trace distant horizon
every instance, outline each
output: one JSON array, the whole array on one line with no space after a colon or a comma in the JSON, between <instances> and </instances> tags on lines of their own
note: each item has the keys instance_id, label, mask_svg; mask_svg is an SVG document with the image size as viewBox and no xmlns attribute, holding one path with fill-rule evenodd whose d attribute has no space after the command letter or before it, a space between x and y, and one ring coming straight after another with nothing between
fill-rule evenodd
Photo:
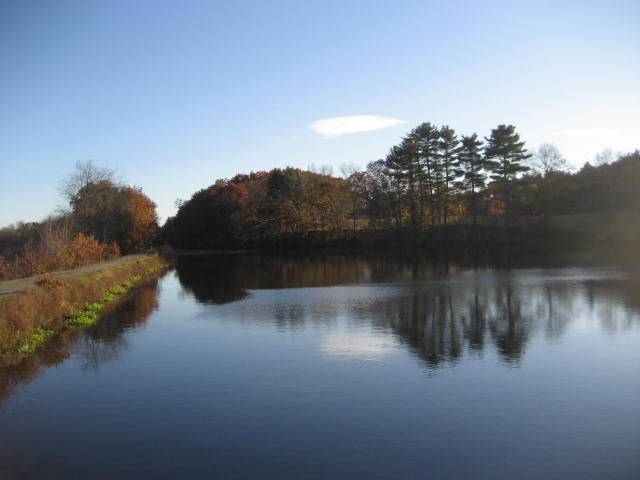
<instances>
[{"instance_id":1,"label":"distant horizon","mask_svg":"<svg viewBox=\"0 0 640 480\"><path fill-rule=\"evenodd\" d=\"M0 227L43 219L62 203L56 187L77 161L92 159L97 165L117 168L128 184L138 186L157 204L161 222L175 213L174 200L189 198L195 191L236 174L289 166L306 169L311 165L332 167L336 176L344 163L362 168L381 157L413 127L424 121L453 127L458 134L486 136L499 124L513 124L531 153L542 143L553 143L576 169L605 149L626 154L640 148L640 59L636 51L640 41L640 4L632 1L513 4L507 1L438 3L406 1L401 4L358 2L305 5L295 2L233 6L194 1L186 8L171 2L137 2L133 4L90 3L75 1L28 3L9 1L0 4L0 59L7 70L0 80L3 111L0 115L0 160L3 170L0 182Z\"/></svg>"}]
</instances>

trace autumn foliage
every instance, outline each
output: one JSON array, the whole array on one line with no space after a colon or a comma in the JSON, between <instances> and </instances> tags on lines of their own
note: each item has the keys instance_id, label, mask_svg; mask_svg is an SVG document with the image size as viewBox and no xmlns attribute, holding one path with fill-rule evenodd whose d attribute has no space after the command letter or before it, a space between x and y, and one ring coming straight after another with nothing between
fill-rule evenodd
<instances>
[{"instance_id":1,"label":"autumn foliage","mask_svg":"<svg viewBox=\"0 0 640 480\"><path fill-rule=\"evenodd\" d=\"M158 227L155 203L146 196L140 188L123 185L114 179L114 171L97 167L90 161L76 163L76 171L63 182L63 194L69 202L69 211L41 222L25 223L0 229L0 279L23 277L58 270L91 264L120 256L121 251L130 252L148 247L156 238Z\"/></svg>"},{"instance_id":2,"label":"autumn foliage","mask_svg":"<svg viewBox=\"0 0 640 480\"><path fill-rule=\"evenodd\" d=\"M150 245L156 235L158 227L155 203L146 196L139 187L119 186L107 179L83 186L70 200L72 210L71 215L75 223L76 228L87 235L92 235L101 242L107 244L116 243L123 251L134 251Z\"/></svg>"},{"instance_id":3,"label":"autumn foliage","mask_svg":"<svg viewBox=\"0 0 640 480\"><path fill-rule=\"evenodd\" d=\"M212 248L239 244L255 244L265 240L290 235L298 236L318 232L347 228L352 210L349 188L345 180L330 176L294 168L273 169L269 172L253 172L248 175L240 174L228 180L218 180L213 185L194 194L192 198L181 205L178 214L167 221L164 234L172 244L187 248Z\"/></svg>"},{"instance_id":4,"label":"autumn foliage","mask_svg":"<svg viewBox=\"0 0 640 480\"><path fill-rule=\"evenodd\" d=\"M164 239L175 247L196 249L267 246L321 245L328 240L351 239L365 231L377 237L377 232L388 232L437 235L437 230L479 222L488 227L505 224L501 220L508 214L519 218L545 215L599 213L637 209L640 205L640 152L629 154L612 163L599 166L586 165L576 174L552 169L543 173L518 168L518 175L508 172L492 182L488 174L493 164L481 160L481 150L466 152L464 169L459 163L451 173L439 172L430 164L432 177L409 176L411 165L380 160L370 163L365 171L356 171L344 178L293 168L241 174L226 180L218 180L211 186L195 193L188 201L182 202L176 215L168 219L163 230ZM464 139L472 147L478 143L476 135ZM404 162L403 152L396 152Z\"/></svg>"},{"instance_id":5,"label":"autumn foliage","mask_svg":"<svg viewBox=\"0 0 640 480\"><path fill-rule=\"evenodd\" d=\"M0 279L25 277L48 272L72 268L91 264L120 256L120 251L117 244L104 245L100 243L92 236L80 233L68 238L61 235L53 237L42 236L37 244L31 244L20 254L16 254L11 262L7 262L4 257L0 257Z\"/></svg>"}]
</instances>

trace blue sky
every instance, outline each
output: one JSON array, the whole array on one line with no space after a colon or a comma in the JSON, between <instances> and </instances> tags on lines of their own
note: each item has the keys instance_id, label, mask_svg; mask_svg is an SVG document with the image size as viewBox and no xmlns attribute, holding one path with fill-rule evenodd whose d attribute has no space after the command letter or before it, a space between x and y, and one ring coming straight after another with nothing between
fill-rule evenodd
<instances>
[{"instance_id":1,"label":"blue sky","mask_svg":"<svg viewBox=\"0 0 640 480\"><path fill-rule=\"evenodd\" d=\"M604 148L628 152L640 146L640 1L530 1L437 2L421 1L263 1L259 2L169 1L0 1L0 227L21 220L40 220L61 202L56 187L77 160L93 159L97 164L117 168L128 183L141 187L157 204L162 219L174 213L174 201L233 174L282 166L334 165L352 163L361 167L379 158L411 128L423 121L452 125L458 132L486 135L499 123L513 123L530 149L544 142L554 143L576 167ZM337 122L314 123L327 118L376 115ZM339 134L343 126L352 133Z\"/></svg>"}]
</instances>

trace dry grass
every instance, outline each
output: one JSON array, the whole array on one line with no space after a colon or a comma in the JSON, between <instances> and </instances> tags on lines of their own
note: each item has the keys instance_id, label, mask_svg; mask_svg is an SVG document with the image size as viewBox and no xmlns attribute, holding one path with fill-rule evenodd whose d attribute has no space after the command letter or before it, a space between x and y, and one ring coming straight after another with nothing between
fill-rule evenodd
<instances>
[{"instance_id":1,"label":"dry grass","mask_svg":"<svg viewBox=\"0 0 640 480\"><path fill-rule=\"evenodd\" d=\"M86 309L87 304L104 300L106 296L124 285L129 288L132 283L153 274L165 265L164 261L156 255L151 255L102 270L97 271L65 281L53 276L47 276L36 284L10 296L0 297L0 358L14 355L29 342L33 335L42 330L58 331L66 327L65 320Z\"/></svg>"}]
</instances>

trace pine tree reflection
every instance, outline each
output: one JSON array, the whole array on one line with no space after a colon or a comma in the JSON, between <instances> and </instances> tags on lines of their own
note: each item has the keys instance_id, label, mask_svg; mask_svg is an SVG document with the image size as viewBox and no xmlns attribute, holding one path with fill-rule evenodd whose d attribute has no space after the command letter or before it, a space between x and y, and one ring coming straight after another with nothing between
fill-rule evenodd
<instances>
[{"instance_id":1,"label":"pine tree reflection","mask_svg":"<svg viewBox=\"0 0 640 480\"><path fill-rule=\"evenodd\" d=\"M293 295L275 296L270 304L251 304L251 312L229 317L241 322L272 322L281 330L298 330L310 324L336 322L340 315L363 322L373 322L377 327L390 330L426 364L435 367L443 363L454 363L469 351L482 352L489 344L506 364L517 366L525 354L527 346L535 331L542 330L547 338L559 338L573 319L595 315L606 329L638 322L638 314L633 312L633 305L639 304L633 281L599 279L605 272L577 269L520 269L486 268L492 261L463 258L455 262L442 259L396 257L384 258L379 255L350 255L316 253L295 255L234 255L187 259L177 265L178 276L184 289L194 294L200 303L217 305L245 298L248 290L335 286L367 285L379 293L365 299L339 297L330 292L302 297ZM388 295L382 291L385 285L394 285L402 294ZM497 263L502 266L523 259L508 256Z\"/></svg>"}]
</instances>

